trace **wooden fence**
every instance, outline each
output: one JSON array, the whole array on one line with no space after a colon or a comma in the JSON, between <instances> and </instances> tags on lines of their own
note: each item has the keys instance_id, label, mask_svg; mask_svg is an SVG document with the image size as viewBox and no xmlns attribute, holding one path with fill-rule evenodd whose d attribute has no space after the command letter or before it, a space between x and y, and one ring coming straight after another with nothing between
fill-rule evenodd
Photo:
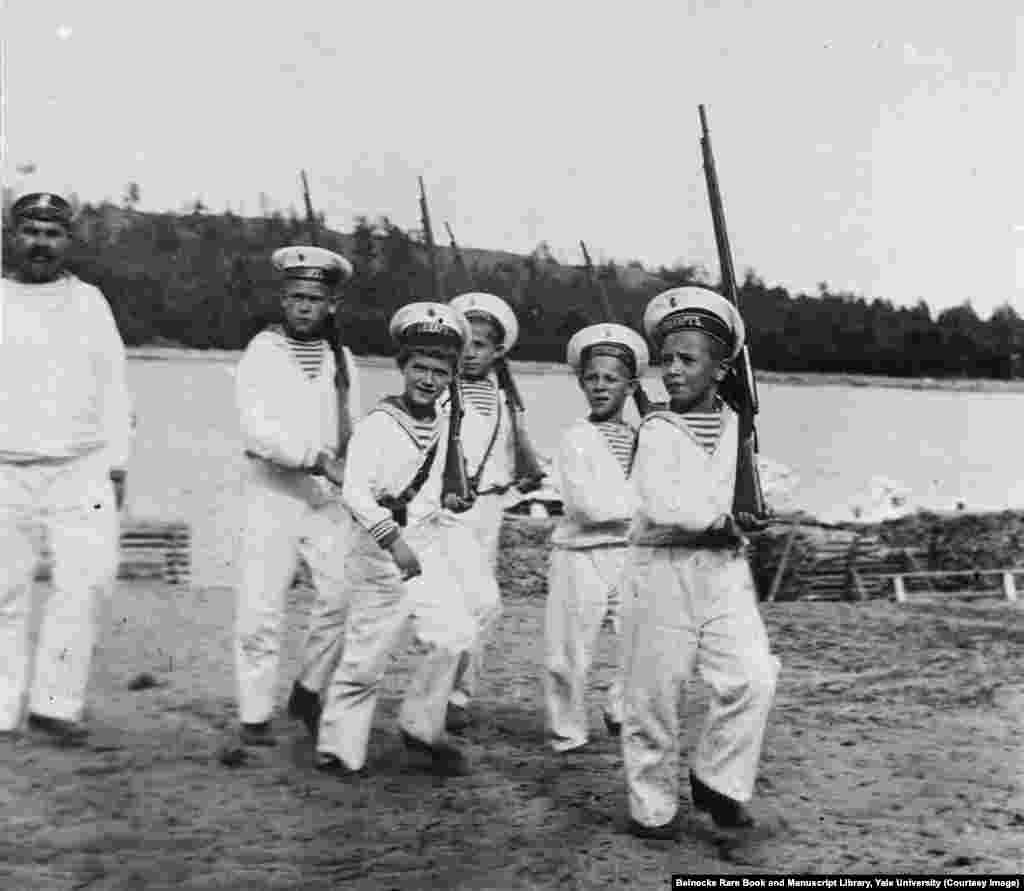
<instances>
[{"instance_id":1,"label":"wooden fence","mask_svg":"<svg viewBox=\"0 0 1024 891\"><path fill-rule=\"evenodd\" d=\"M883 543L877 534L854 528L820 526L797 519L767 531L755 548L754 564L758 573L764 598L770 602L778 600L861 600L892 597L901 604L918 597L952 596L961 597L1001 597L1011 602L1017 602L1016 577L1024 575L1024 566L986 569L936 569L927 566L928 548L891 547Z\"/></svg>"}]
</instances>

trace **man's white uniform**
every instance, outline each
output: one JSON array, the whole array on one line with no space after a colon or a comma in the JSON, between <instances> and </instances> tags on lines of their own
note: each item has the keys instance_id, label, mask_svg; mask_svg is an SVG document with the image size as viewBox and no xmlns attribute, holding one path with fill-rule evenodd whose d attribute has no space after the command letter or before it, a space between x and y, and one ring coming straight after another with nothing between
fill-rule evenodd
<instances>
[{"instance_id":1,"label":"man's white uniform","mask_svg":"<svg viewBox=\"0 0 1024 891\"><path fill-rule=\"evenodd\" d=\"M317 744L319 754L339 758L350 771L364 766L379 682L408 622L426 652L412 678L401 707L399 723L404 733L430 747L443 738L446 706L461 653L473 646L477 628L469 607L474 598L498 599L483 553L464 517L441 507L442 476L447 454L448 420L440 411L433 423L417 422L392 400L385 400L356 425L348 450L343 497L355 521L346 556L346 597L350 605L342 657L326 691ZM423 574L405 582L392 556L383 546L400 532L419 558ZM413 324L428 307L439 317L447 313L461 331L464 321L442 304L425 303L403 307L392 322L393 337L403 321ZM382 505L403 494L419 475L422 484L407 506L407 525L400 531L390 508ZM424 480L421 473L432 450L434 457Z\"/></svg>"},{"instance_id":2,"label":"man's white uniform","mask_svg":"<svg viewBox=\"0 0 1024 891\"><path fill-rule=\"evenodd\" d=\"M118 519L109 471L124 468L130 448L130 403L125 380L125 350L110 308L100 290L68 273L52 282L32 285L4 278L0 287L0 655L0 730L14 730L20 722L26 691L30 714L74 723L81 720L97 629L98 607L112 592L118 561ZM41 526L47 531L54 560L54 589L45 606L35 654L35 677L29 690L29 624L33 578L38 560L34 530Z\"/></svg>"},{"instance_id":3,"label":"man's white uniform","mask_svg":"<svg viewBox=\"0 0 1024 891\"><path fill-rule=\"evenodd\" d=\"M711 688L709 713L694 756L692 775L713 791L741 804L751 798L767 718L780 664L770 651L748 562L740 548L715 548L702 543L702 537L723 514L731 514L736 468L738 424L736 414L722 405L720 436L710 455L681 415L668 411L651 412L641 422L632 476L641 503L631 531L632 550L629 571L634 598L628 622L627 659L623 745L631 817L644 828L669 825L678 811L678 765L680 728L677 707L679 689L696 667ZM674 290L653 299L644 318L648 336L665 317L686 308L661 299ZM723 298L710 294L705 308L731 320L738 352L743 343L742 322Z\"/></svg>"},{"instance_id":4,"label":"man's white uniform","mask_svg":"<svg viewBox=\"0 0 1024 891\"><path fill-rule=\"evenodd\" d=\"M545 682L548 728L554 751L565 752L582 747L589 739L584 692L601 625L609 622L620 650L615 679L609 687L604 712L608 728L619 726L623 720L621 672L622 668L621 637L627 601L624 594L628 526L639 504L629 478L636 433L626 422L580 420L562 435L554 463L554 475L563 503L563 516L552 533L545 618L546 675ZM607 344L631 350L637 367L634 375L641 376L647 363L647 346L636 333L617 324L586 327L575 335L567 348L569 364L578 370L585 351Z\"/></svg>"},{"instance_id":5,"label":"man's white uniform","mask_svg":"<svg viewBox=\"0 0 1024 891\"><path fill-rule=\"evenodd\" d=\"M282 329L260 331L248 345L236 370L236 397L245 445L244 524L240 544L241 581L237 604L235 651L241 721L244 725L268 722L273 710L278 673L285 602L301 554L309 566L316 593L311 610L299 681L309 691L319 692L333 669L346 611L343 597L344 539L350 522L336 485L309 472L321 452L337 453L339 430L335 355L323 340L320 372L311 380ZM343 348L349 383L348 402L350 416L358 417L360 400L357 370L350 350Z\"/></svg>"}]
</instances>

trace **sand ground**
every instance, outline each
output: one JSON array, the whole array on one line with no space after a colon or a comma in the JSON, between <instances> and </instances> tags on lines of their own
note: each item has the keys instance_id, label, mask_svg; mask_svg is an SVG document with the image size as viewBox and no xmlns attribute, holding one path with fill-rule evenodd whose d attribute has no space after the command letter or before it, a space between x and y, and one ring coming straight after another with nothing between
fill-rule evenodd
<instances>
[{"instance_id":1,"label":"sand ground","mask_svg":"<svg viewBox=\"0 0 1024 891\"><path fill-rule=\"evenodd\" d=\"M499 636L490 646L478 724L464 736L476 769L470 777L444 780L413 772L402 758L393 718L411 654L399 654L388 677L371 744L370 777L355 782L327 778L312 770L312 745L300 726L281 718L282 744L231 770L218 762L218 750L233 737L234 715L230 637L234 595L224 588L189 589L142 582L119 585L95 662L90 695L91 742L84 750L61 750L27 737L0 741L0 888L25 889L407 889L666 888L670 873L843 872L1014 873L1024 868L1024 619L1020 606L994 600L898 606L891 603L778 603L763 606L773 645L783 664L753 809L761 825L748 839L733 838L690 811L683 787L684 836L679 843L642 842L624 833L625 795L618 744L599 730L597 695L593 697L594 752L561 761L545 747L541 704L542 567L538 553L526 548L504 556L507 601ZM292 677L310 592L293 590L279 701L283 704ZM700 724L704 690L695 682L683 706L688 716L681 775ZM609 680L611 647L604 641L594 679L595 687ZM159 686L134 692L129 685L142 672L151 672Z\"/></svg>"}]
</instances>

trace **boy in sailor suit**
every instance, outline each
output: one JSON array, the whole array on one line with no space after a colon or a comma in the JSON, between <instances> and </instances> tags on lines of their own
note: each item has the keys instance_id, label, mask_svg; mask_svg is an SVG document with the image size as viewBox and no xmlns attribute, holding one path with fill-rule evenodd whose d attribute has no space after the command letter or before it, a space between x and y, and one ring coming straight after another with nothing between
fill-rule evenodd
<instances>
[{"instance_id":1,"label":"boy in sailor suit","mask_svg":"<svg viewBox=\"0 0 1024 891\"><path fill-rule=\"evenodd\" d=\"M561 438L555 461L555 473L565 513L553 532L545 620L546 671L544 676L548 731L555 752L566 753L584 748L588 738L585 696L587 676L602 623L608 621L617 638L621 634L623 617L622 577L626 559L628 526L637 506L635 494L628 479L634 454L635 430L622 419L623 408L648 364L648 348L639 334L620 324L592 325L576 333L567 346L567 363L574 369L590 408L589 416L570 427ZM610 687L603 715L606 727L614 737L620 734L622 718L621 682L617 679Z\"/></svg>"},{"instance_id":2,"label":"boy in sailor suit","mask_svg":"<svg viewBox=\"0 0 1024 891\"><path fill-rule=\"evenodd\" d=\"M342 476L343 437L360 410L356 367L349 349L343 347L344 375L336 377L336 355L329 342L336 284L351 274L351 265L341 256L317 247L291 246L274 252L272 262L283 274L282 299L283 323L258 333L248 345L236 371L236 396L245 443L246 471L244 500L245 522L240 545L241 579L237 602L235 653L243 745L274 745L276 741L270 722L277 680L285 600L301 553L309 565L316 591L301 668L288 705L289 712L315 731L321 689L338 655L335 647L345 618L342 590L344 539L349 521L338 492Z\"/></svg>"},{"instance_id":3,"label":"boy in sailor suit","mask_svg":"<svg viewBox=\"0 0 1024 891\"><path fill-rule=\"evenodd\" d=\"M468 471L477 499L465 516L483 547L494 582L493 591L499 591L496 579L499 540L507 492L514 486L515 447L508 407L496 380L495 367L516 344L519 330L517 318L509 305L497 295L481 292L470 292L455 297L448 305L465 315L471 328L461 367L460 382L466 408L463 439ZM477 646L462 659L447 713L446 727L456 733L472 723L468 707L477 690L484 646L502 617L500 600L478 600L474 608L480 631Z\"/></svg>"},{"instance_id":4,"label":"boy in sailor suit","mask_svg":"<svg viewBox=\"0 0 1024 891\"><path fill-rule=\"evenodd\" d=\"M721 827L746 828L754 824L745 806L752 796L764 730L773 698L779 661L771 654L741 536L731 513L737 458L737 417L718 397L718 387L744 343L744 325L736 309L720 295L703 288L681 287L656 295L645 310L644 329L661 366L670 408L649 413L640 424L632 477L640 503L630 535L632 602L628 620L623 749L629 798L630 832L645 838L675 838L678 833L679 689L697 668L711 689L708 717L693 757L690 781L693 804Z\"/></svg>"},{"instance_id":5,"label":"boy in sailor suit","mask_svg":"<svg viewBox=\"0 0 1024 891\"><path fill-rule=\"evenodd\" d=\"M398 311L389 324L405 386L402 395L385 399L357 425L350 443L342 496L354 520L346 558L346 598L350 604L342 656L329 683L317 741L317 768L340 777L363 770L379 685L389 659L409 622L426 651L410 683L398 717L402 738L408 753L430 771L447 776L468 770L463 753L444 737L445 712L461 654L472 647L478 629L469 605L476 597L497 601L496 587L474 532L459 514L469 505L441 500L448 443L448 418L436 410L437 400L450 385L468 334L468 324L462 314L441 303L409 304Z\"/></svg>"}]
</instances>

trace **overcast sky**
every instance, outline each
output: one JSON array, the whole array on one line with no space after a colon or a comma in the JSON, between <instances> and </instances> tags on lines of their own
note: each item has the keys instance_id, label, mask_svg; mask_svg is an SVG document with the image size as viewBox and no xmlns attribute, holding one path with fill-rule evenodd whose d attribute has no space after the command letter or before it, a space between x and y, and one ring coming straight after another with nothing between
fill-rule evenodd
<instances>
[{"instance_id":1,"label":"overcast sky","mask_svg":"<svg viewBox=\"0 0 1024 891\"><path fill-rule=\"evenodd\" d=\"M752 267L769 282L812 292L818 282L905 304L922 297L937 309L971 298L982 315L1008 300L1024 314L1024 216L1021 169L1024 96L1016 62L1024 31L1021 0L942 4L920 0L759 0L711 2L437 2L302 0L279 4L216 0L151 3L122 0L9 0L4 4L5 122L4 179L14 187L74 190L83 200L120 199L129 180L141 184L141 209L177 209L199 196L212 209L259 214L261 191L281 209L301 205L297 170L308 168L315 202L333 227L350 228L354 216L386 214L404 227L417 226L416 175L424 175L436 221L449 220L463 245L527 252L546 239L561 261L576 262L580 237L603 259L699 263L718 273L701 165L697 105L707 105L737 269ZM28 176L17 170L31 161L39 169Z\"/></svg>"}]
</instances>

